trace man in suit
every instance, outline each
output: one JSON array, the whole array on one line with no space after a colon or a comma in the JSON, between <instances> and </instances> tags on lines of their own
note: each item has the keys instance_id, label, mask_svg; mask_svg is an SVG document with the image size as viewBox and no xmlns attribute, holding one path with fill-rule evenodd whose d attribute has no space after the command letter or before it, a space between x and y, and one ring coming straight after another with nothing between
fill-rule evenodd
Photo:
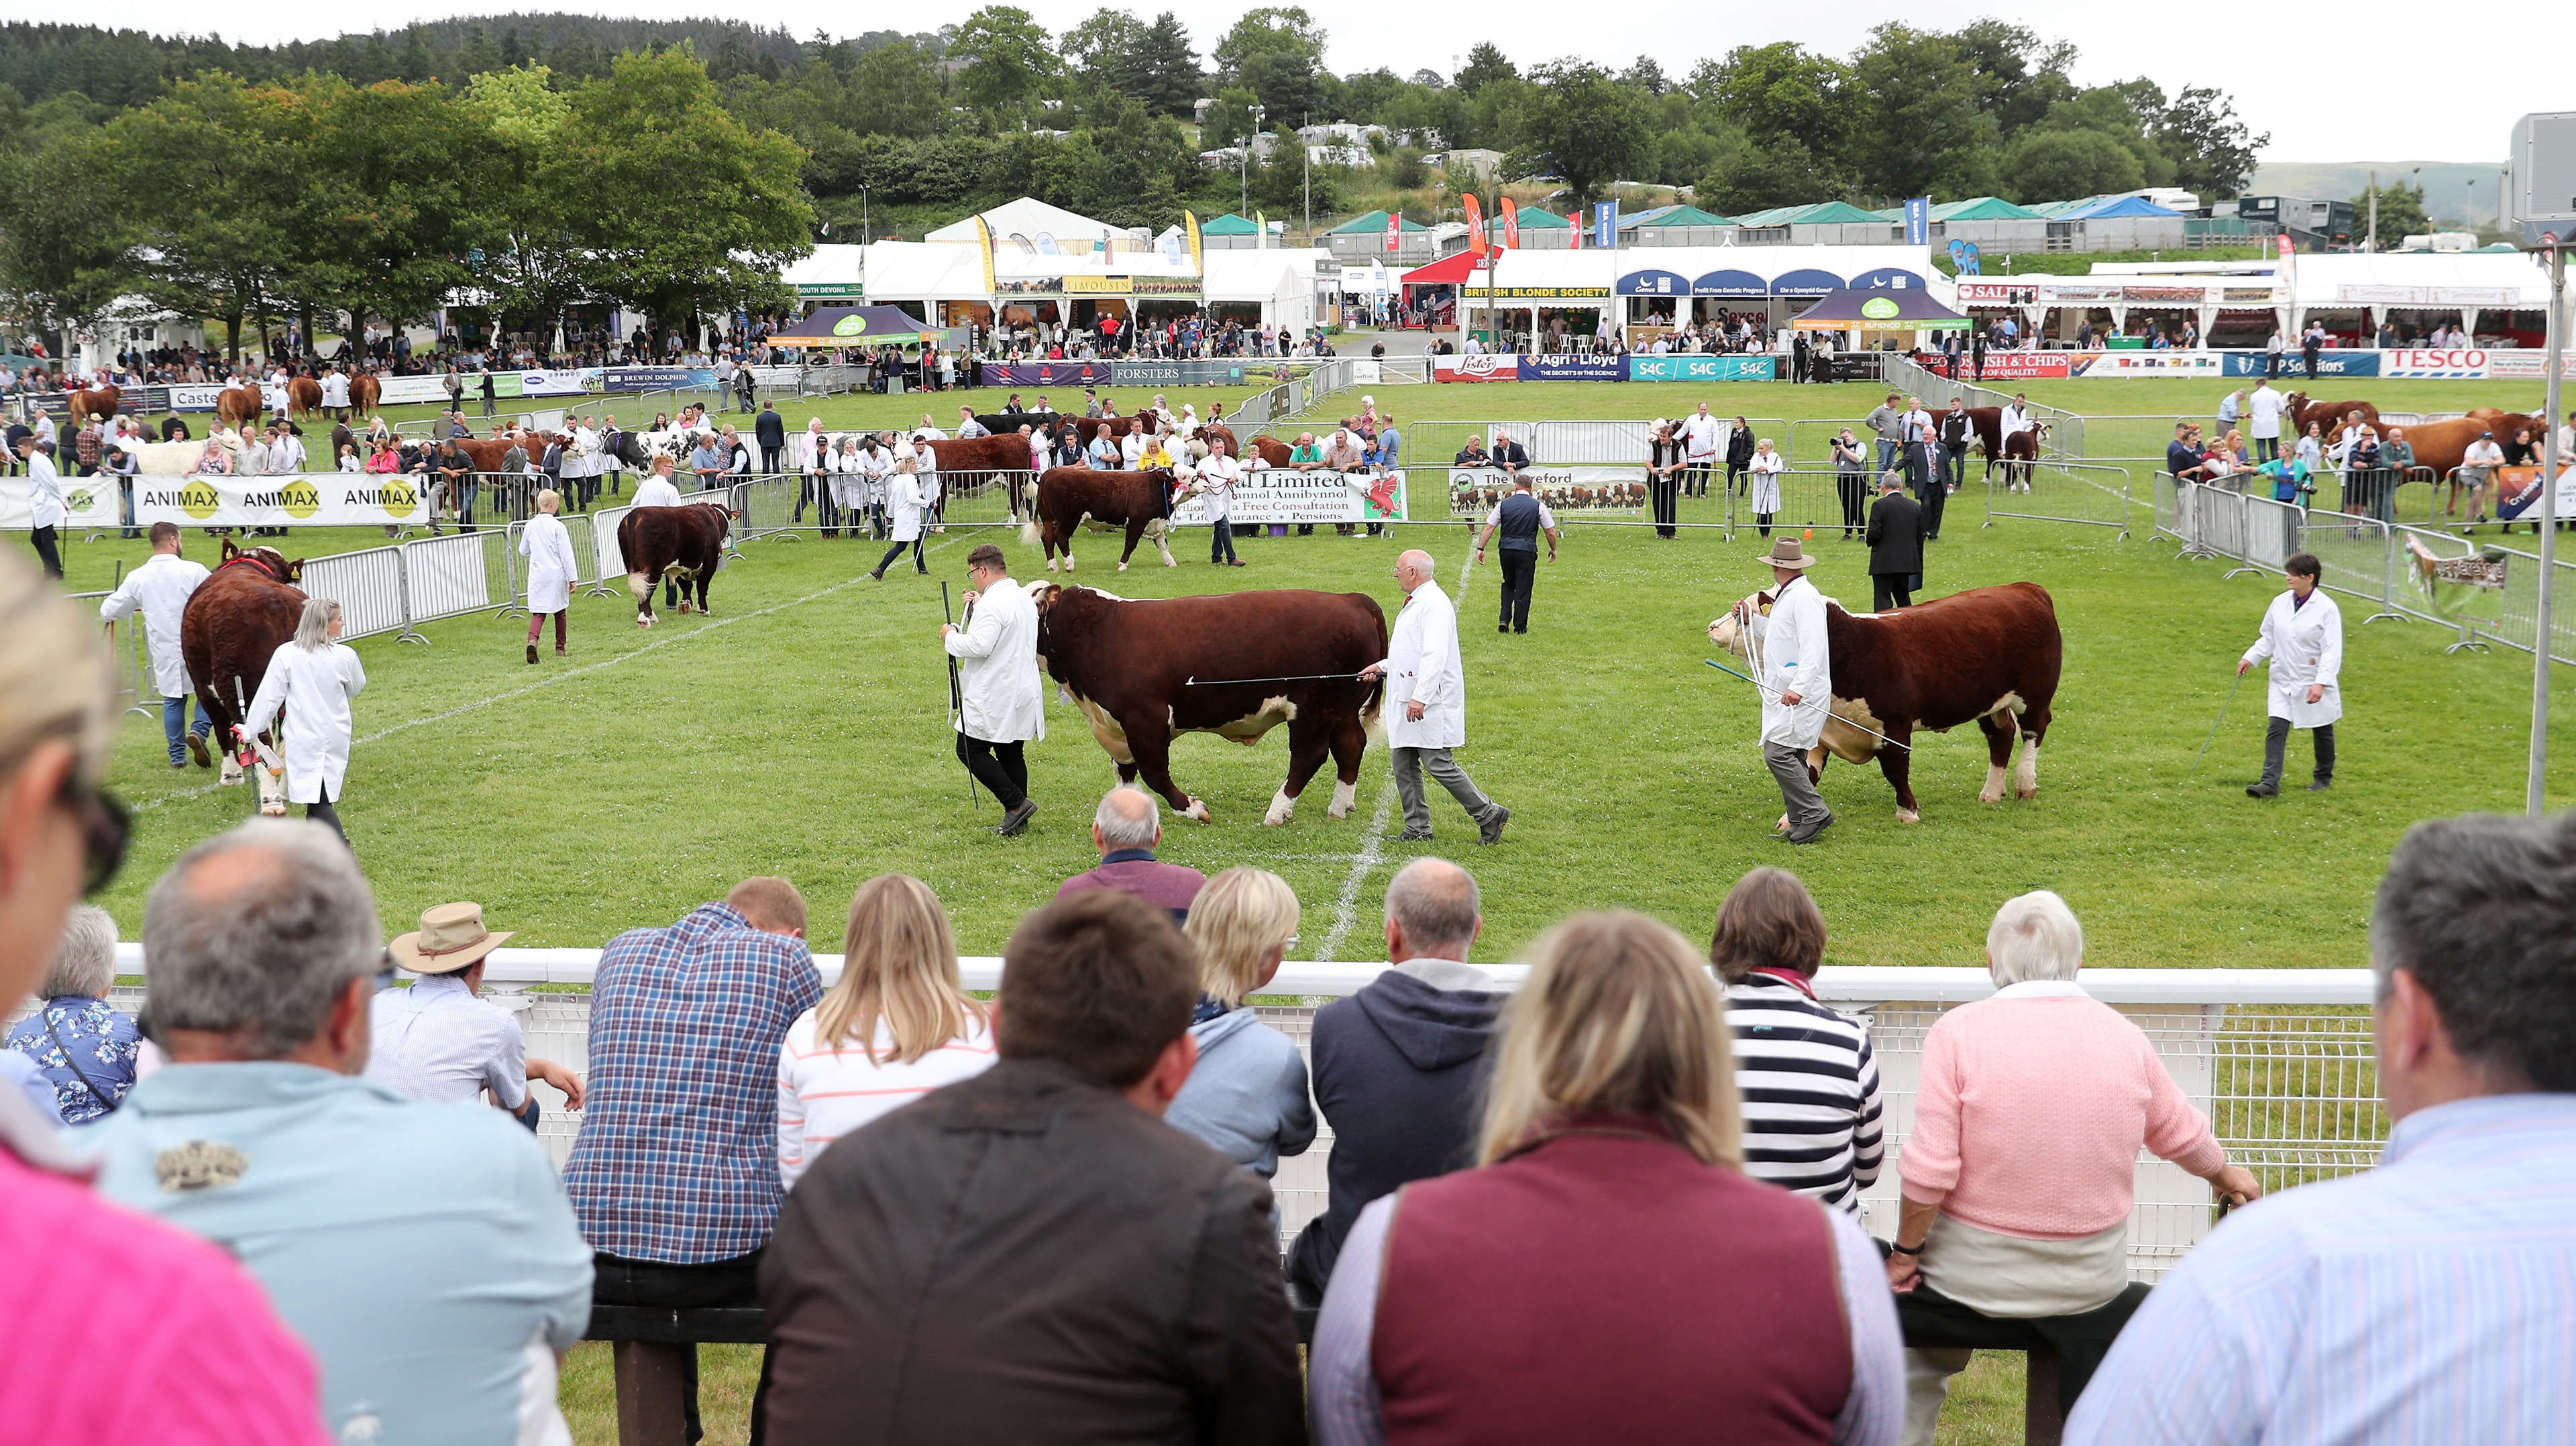
<instances>
[{"instance_id":1,"label":"man in suit","mask_svg":"<svg viewBox=\"0 0 2576 1446\"><path fill-rule=\"evenodd\" d=\"M1883 612L1912 606L1911 593L1919 586L1924 554L1924 509L1905 493L1903 477L1891 468L1880 476L1880 494L1870 513L1864 537L1870 549L1869 568L1873 584L1873 611Z\"/></svg>"},{"instance_id":2,"label":"man in suit","mask_svg":"<svg viewBox=\"0 0 2576 1446\"><path fill-rule=\"evenodd\" d=\"M755 431L762 458L762 472L770 474L778 473L787 440L783 418L776 412L774 403L764 402L756 418Z\"/></svg>"}]
</instances>

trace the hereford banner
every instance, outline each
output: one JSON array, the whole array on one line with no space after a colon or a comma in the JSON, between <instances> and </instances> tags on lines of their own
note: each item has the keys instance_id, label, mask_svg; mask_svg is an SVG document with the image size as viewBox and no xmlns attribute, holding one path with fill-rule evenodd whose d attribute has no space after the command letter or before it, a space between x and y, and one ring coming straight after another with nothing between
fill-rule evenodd
<instances>
[{"instance_id":1,"label":"the hereford banner","mask_svg":"<svg viewBox=\"0 0 2576 1446\"><path fill-rule=\"evenodd\" d=\"M1648 502L1642 465L1563 465L1530 467L1524 471L1537 497L1553 511L1594 513L1638 511ZM1514 488L1510 475L1496 468L1451 467L1446 472L1452 514L1480 520Z\"/></svg>"},{"instance_id":2,"label":"the hereford banner","mask_svg":"<svg viewBox=\"0 0 2576 1446\"><path fill-rule=\"evenodd\" d=\"M1233 489L1228 519L1235 524L1332 524L1407 520L1406 474L1400 471L1381 474L1271 469L1245 473ZM1171 523L1176 526L1208 526L1205 498L1194 493L1176 506Z\"/></svg>"},{"instance_id":3,"label":"the hereford banner","mask_svg":"<svg viewBox=\"0 0 2576 1446\"><path fill-rule=\"evenodd\" d=\"M183 526L352 526L426 522L429 516L420 489L408 478L392 475L326 473L268 476L141 477L137 479L136 526L168 521Z\"/></svg>"},{"instance_id":4,"label":"the hereford banner","mask_svg":"<svg viewBox=\"0 0 2576 1446\"><path fill-rule=\"evenodd\" d=\"M120 526L116 479L105 474L89 477L64 476L59 485L70 518L63 528L112 528ZM0 530L25 531L32 529L31 489L25 476L0 478Z\"/></svg>"},{"instance_id":5,"label":"the hereford banner","mask_svg":"<svg viewBox=\"0 0 2576 1446\"><path fill-rule=\"evenodd\" d=\"M1112 385L1114 380L1113 363L1101 360L1086 361L1043 361L1005 364L985 363L980 365L981 386L989 387L1045 386L1052 387Z\"/></svg>"}]
</instances>

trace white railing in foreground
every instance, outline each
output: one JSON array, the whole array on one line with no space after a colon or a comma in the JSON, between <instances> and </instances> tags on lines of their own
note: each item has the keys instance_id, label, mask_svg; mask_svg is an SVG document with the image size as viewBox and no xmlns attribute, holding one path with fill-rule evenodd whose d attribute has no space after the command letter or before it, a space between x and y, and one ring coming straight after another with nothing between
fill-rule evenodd
<instances>
[{"instance_id":1,"label":"white railing in foreground","mask_svg":"<svg viewBox=\"0 0 2576 1446\"><path fill-rule=\"evenodd\" d=\"M2085 971L2086 990L2130 1017L2152 1040L2169 1071L2238 1160L2276 1189L2365 1169L2375 1162L2388 1125L2378 1102L2366 1007L2373 989L2369 970L2112 969ZM1987 997L1994 988L1982 969L1849 966L1823 969L1816 986L1826 1003L1870 1018L1885 1098L1888 1165L1864 1197L1869 1228L1883 1236L1894 1231L1898 1156L1910 1131L1923 1036L1945 1008ZM492 954L486 978L493 997L521 1014L529 1054L586 1071L589 997L561 987L592 982L597 949L503 949ZM2210 1200L2204 1183L2142 1152L2136 1167L2136 1202L2130 1222L2130 1262L2136 1279L2154 1281L2211 1228ZM1353 993L1385 970L1384 963L1299 962L1285 964L1263 997L1300 997L1300 1005L1260 1008L1263 1019L1305 1048L1317 1001ZM1326 1205L1329 1127L1306 1155L1283 1160L1276 1180L1284 1245ZM549 1112L539 1132L558 1163L567 1157L581 1117L559 1111L561 1097L539 1086ZM1001 960L987 956L961 960L966 985L988 991L1000 983ZM143 973L141 947L120 945L119 972ZM1485 965L1507 989L1527 974L1522 966ZM816 956L826 980L838 978L840 955ZM133 1008L140 995L120 989L119 1007Z\"/></svg>"}]
</instances>

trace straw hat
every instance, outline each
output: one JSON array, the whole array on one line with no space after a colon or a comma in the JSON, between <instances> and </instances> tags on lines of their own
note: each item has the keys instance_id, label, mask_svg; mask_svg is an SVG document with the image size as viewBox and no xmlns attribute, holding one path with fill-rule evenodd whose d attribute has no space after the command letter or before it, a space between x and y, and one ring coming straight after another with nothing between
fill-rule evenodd
<instances>
[{"instance_id":1,"label":"straw hat","mask_svg":"<svg viewBox=\"0 0 2576 1446\"><path fill-rule=\"evenodd\" d=\"M515 931L492 932L486 929L480 903L458 902L434 906L421 914L421 929L395 938L388 947L399 966L407 970L427 976L458 972L479 961L514 935Z\"/></svg>"},{"instance_id":2,"label":"straw hat","mask_svg":"<svg viewBox=\"0 0 2576 1446\"><path fill-rule=\"evenodd\" d=\"M1783 536L1775 539L1771 552L1764 555L1761 560L1771 567L1802 570L1813 565L1818 560L1804 553L1799 539Z\"/></svg>"}]
</instances>

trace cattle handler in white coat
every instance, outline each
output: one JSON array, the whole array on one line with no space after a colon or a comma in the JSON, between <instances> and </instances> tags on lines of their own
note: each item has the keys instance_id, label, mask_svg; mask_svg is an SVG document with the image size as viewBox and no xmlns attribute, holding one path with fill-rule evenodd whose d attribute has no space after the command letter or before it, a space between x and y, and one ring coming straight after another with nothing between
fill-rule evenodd
<instances>
[{"instance_id":1,"label":"cattle handler in white coat","mask_svg":"<svg viewBox=\"0 0 2576 1446\"><path fill-rule=\"evenodd\" d=\"M554 616L555 656L566 655L569 602L578 567L567 530L559 518L562 497L553 489L541 489L535 497L536 511L522 529L518 552L528 559L526 598L530 624L526 648L526 663L538 663L541 627L547 615Z\"/></svg>"},{"instance_id":2,"label":"cattle handler in white coat","mask_svg":"<svg viewBox=\"0 0 2576 1446\"><path fill-rule=\"evenodd\" d=\"M967 559L970 588L964 595L966 625L942 624L944 650L959 661L960 712L955 722L958 756L973 777L993 793L1006 811L996 832L1007 837L1023 831L1036 810L1028 795L1024 742L1044 737L1043 691L1036 653L1038 617L1030 594L1010 577L1006 558L1000 547L987 543L973 548Z\"/></svg>"},{"instance_id":3,"label":"cattle handler in white coat","mask_svg":"<svg viewBox=\"0 0 2576 1446\"><path fill-rule=\"evenodd\" d=\"M1757 614L1743 620L1760 651L1763 694L1761 743L1764 759L1780 788L1786 809L1783 824L1772 836L1800 845L1813 843L1834 821L1810 774L1808 755L1820 740L1831 699L1831 664L1824 600L1805 572L1817 560L1805 554L1798 538L1779 537L1763 559L1774 573L1773 603L1767 617Z\"/></svg>"},{"instance_id":4,"label":"cattle handler in white coat","mask_svg":"<svg viewBox=\"0 0 2576 1446\"><path fill-rule=\"evenodd\" d=\"M293 639L275 650L240 731L254 738L283 714L282 741L287 800L307 805L307 818L328 824L347 841L333 802L341 797L353 734L353 700L366 686L366 675L355 649L336 641L343 629L342 608L334 599L307 598Z\"/></svg>"},{"instance_id":5,"label":"cattle handler in white coat","mask_svg":"<svg viewBox=\"0 0 2576 1446\"><path fill-rule=\"evenodd\" d=\"M2310 792L2330 788L2336 758L2335 725L2341 716L2339 674L2343 651L2342 628L2337 604L2319 588L2321 562L2303 551L2285 560L2289 589L2271 600L2256 640L2239 661L2239 677L2259 662L2270 660L2269 712L2263 773L2259 781L2246 787L2247 795L2265 799L2279 795L2289 732L2294 728L2312 729L2315 762Z\"/></svg>"},{"instance_id":6,"label":"cattle handler in white coat","mask_svg":"<svg viewBox=\"0 0 2576 1446\"><path fill-rule=\"evenodd\" d=\"M101 620L111 623L140 612L157 692L161 695L169 765L175 769L185 767L192 753L199 767L214 766L205 741L212 727L201 706L191 731L188 714L192 685L185 668L180 641L180 626L189 597L210 576L205 566L183 559L181 533L176 523L155 522L148 531L152 557L125 578L100 607Z\"/></svg>"},{"instance_id":7,"label":"cattle handler in white coat","mask_svg":"<svg viewBox=\"0 0 2576 1446\"><path fill-rule=\"evenodd\" d=\"M1426 771L1445 787L1480 828L1480 845L1497 843L1511 811L1487 798L1454 760L1451 750L1466 743L1463 670L1454 604L1434 581L1435 561L1429 553L1413 549L1399 556L1394 574L1407 599L1393 626L1389 657L1360 671L1360 679L1384 678L1393 771L1405 817L1404 841L1430 840L1434 835L1421 777Z\"/></svg>"}]
</instances>

